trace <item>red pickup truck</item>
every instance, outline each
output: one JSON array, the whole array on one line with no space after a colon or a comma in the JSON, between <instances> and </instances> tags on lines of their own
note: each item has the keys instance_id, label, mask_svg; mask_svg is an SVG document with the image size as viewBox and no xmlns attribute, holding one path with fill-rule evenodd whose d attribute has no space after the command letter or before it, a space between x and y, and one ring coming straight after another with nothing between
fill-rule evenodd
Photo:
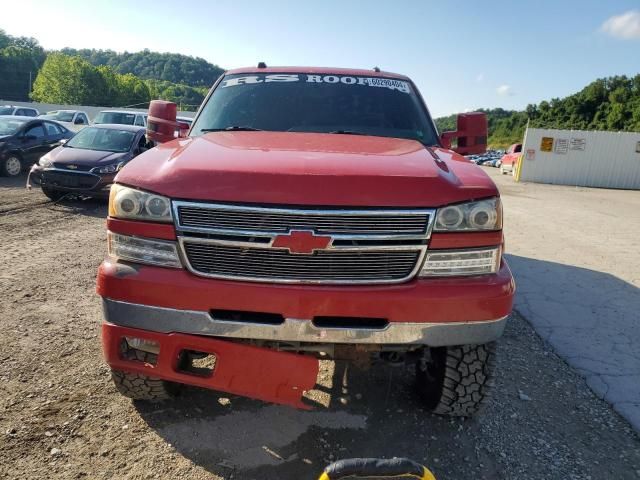
<instances>
[{"instance_id":1,"label":"red pickup truck","mask_svg":"<svg viewBox=\"0 0 640 480\"><path fill-rule=\"evenodd\" d=\"M517 164L518 160L522 153L522 144L518 143L519 144L512 144L508 149L504 156L501 159L500 170L503 175L510 173L513 175L515 170L515 165Z\"/></svg>"},{"instance_id":2,"label":"red pickup truck","mask_svg":"<svg viewBox=\"0 0 640 480\"><path fill-rule=\"evenodd\" d=\"M99 268L97 290L104 303L103 346L118 391L137 400L161 400L173 396L183 383L308 409L310 405L301 395L316 384L319 357L352 360L359 364L374 358L415 366L417 389L427 408L439 414L472 415L488 394L496 346L511 311L515 285L502 251L502 209L498 190L489 177L460 154L480 153L486 149L486 116L476 113L460 115L457 130L439 135L414 82L404 76L380 71L315 68L268 68L262 65L226 72L211 89L186 137L174 139L175 111L163 104L151 106L148 131L153 138L169 125L163 144L140 155L120 171L111 190L108 221L108 256Z\"/></svg>"}]
</instances>

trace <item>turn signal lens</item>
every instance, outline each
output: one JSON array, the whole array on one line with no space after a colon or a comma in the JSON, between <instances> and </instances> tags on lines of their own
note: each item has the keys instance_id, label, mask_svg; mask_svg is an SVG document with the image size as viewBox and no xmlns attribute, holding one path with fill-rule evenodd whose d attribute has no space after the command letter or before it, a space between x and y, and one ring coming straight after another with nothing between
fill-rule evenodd
<instances>
[{"instance_id":1,"label":"turn signal lens","mask_svg":"<svg viewBox=\"0 0 640 480\"><path fill-rule=\"evenodd\" d=\"M460 276L479 275L496 273L499 268L501 256L501 247L490 248L462 250L436 251L427 252L425 262L420 273L421 277L442 276Z\"/></svg>"},{"instance_id":2,"label":"turn signal lens","mask_svg":"<svg viewBox=\"0 0 640 480\"><path fill-rule=\"evenodd\" d=\"M178 254L176 242L143 238L117 234L112 232L108 232L108 252L110 256L123 260L138 263L155 265L174 268L183 268Z\"/></svg>"}]
</instances>

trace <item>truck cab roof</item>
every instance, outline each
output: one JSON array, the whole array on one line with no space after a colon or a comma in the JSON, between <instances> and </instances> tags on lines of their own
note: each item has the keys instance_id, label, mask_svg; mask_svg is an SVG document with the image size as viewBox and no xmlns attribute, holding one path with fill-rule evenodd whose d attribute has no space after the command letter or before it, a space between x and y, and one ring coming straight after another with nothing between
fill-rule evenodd
<instances>
[{"instance_id":1,"label":"truck cab roof","mask_svg":"<svg viewBox=\"0 0 640 480\"><path fill-rule=\"evenodd\" d=\"M365 76L391 78L411 81L408 77L400 74L384 71L378 71L371 69L351 69L345 68L323 67L277 66L275 67L247 67L229 70L226 74L266 73L297 73L312 74L329 75L333 74L340 75Z\"/></svg>"}]
</instances>

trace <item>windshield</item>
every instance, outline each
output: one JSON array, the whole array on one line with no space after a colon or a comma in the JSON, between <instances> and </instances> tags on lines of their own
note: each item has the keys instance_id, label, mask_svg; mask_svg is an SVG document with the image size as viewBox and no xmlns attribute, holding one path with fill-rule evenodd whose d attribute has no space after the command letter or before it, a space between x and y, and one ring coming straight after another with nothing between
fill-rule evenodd
<instances>
[{"instance_id":1,"label":"windshield","mask_svg":"<svg viewBox=\"0 0 640 480\"><path fill-rule=\"evenodd\" d=\"M277 131L335 133L346 133L414 139L428 145L437 145L436 133L426 111L409 81L386 78L336 75L298 74L239 74L226 76L211 95L194 126L190 135L200 135L210 130L233 129L253 129Z\"/></svg>"},{"instance_id":2,"label":"windshield","mask_svg":"<svg viewBox=\"0 0 640 480\"><path fill-rule=\"evenodd\" d=\"M17 131L27 120L23 120L11 118L0 118L0 135L11 135L17 132Z\"/></svg>"},{"instance_id":3,"label":"windshield","mask_svg":"<svg viewBox=\"0 0 640 480\"><path fill-rule=\"evenodd\" d=\"M119 152L125 152L130 150L135 136L135 132L106 128L98 128L88 127L83 129L64 145L67 147L102 151Z\"/></svg>"},{"instance_id":4,"label":"windshield","mask_svg":"<svg viewBox=\"0 0 640 480\"><path fill-rule=\"evenodd\" d=\"M63 122L72 122L74 114L74 112L59 111L54 113L53 112L48 114L44 116L44 118L51 119Z\"/></svg>"},{"instance_id":5,"label":"windshield","mask_svg":"<svg viewBox=\"0 0 640 480\"><path fill-rule=\"evenodd\" d=\"M14 108L12 107L0 107L0 115L12 115Z\"/></svg>"},{"instance_id":6,"label":"windshield","mask_svg":"<svg viewBox=\"0 0 640 480\"><path fill-rule=\"evenodd\" d=\"M112 112L100 112L94 120L94 124L119 124L132 125L134 124L136 113Z\"/></svg>"}]
</instances>

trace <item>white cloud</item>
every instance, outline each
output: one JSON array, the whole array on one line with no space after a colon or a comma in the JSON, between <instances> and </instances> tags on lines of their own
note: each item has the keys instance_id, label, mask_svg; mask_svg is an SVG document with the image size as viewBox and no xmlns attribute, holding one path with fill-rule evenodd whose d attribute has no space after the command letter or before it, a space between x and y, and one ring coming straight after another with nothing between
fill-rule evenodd
<instances>
[{"instance_id":1,"label":"white cloud","mask_svg":"<svg viewBox=\"0 0 640 480\"><path fill-rule=\"evenodd\" d=\"M504 84L505 85L501 85L498 87L496 89L497 94L503 96L513 96L515 93L510 85Z\"/></svg>"},{"instance_id":2,"label":"white cloud","mask_svg":"<svg viewBox=\"0 0 640 480\"><path fill-rule=\"evenodd\" d=\"M479 73L476 77L476 81L478 82L482 82L484 79L484 73Z\"/></svg>"},{"instance_id":3,"label":"white cloud","mask_svg":"<svg viewBox=\"0 0 640 480\"><path fill-rule=\"evenodd\" d=\"M640 39L640 10L632 10L620 15L613 16L606 20L601 27L601 31L602 31L616 38L625 39Z\"/></svg>"}]
</instances>

